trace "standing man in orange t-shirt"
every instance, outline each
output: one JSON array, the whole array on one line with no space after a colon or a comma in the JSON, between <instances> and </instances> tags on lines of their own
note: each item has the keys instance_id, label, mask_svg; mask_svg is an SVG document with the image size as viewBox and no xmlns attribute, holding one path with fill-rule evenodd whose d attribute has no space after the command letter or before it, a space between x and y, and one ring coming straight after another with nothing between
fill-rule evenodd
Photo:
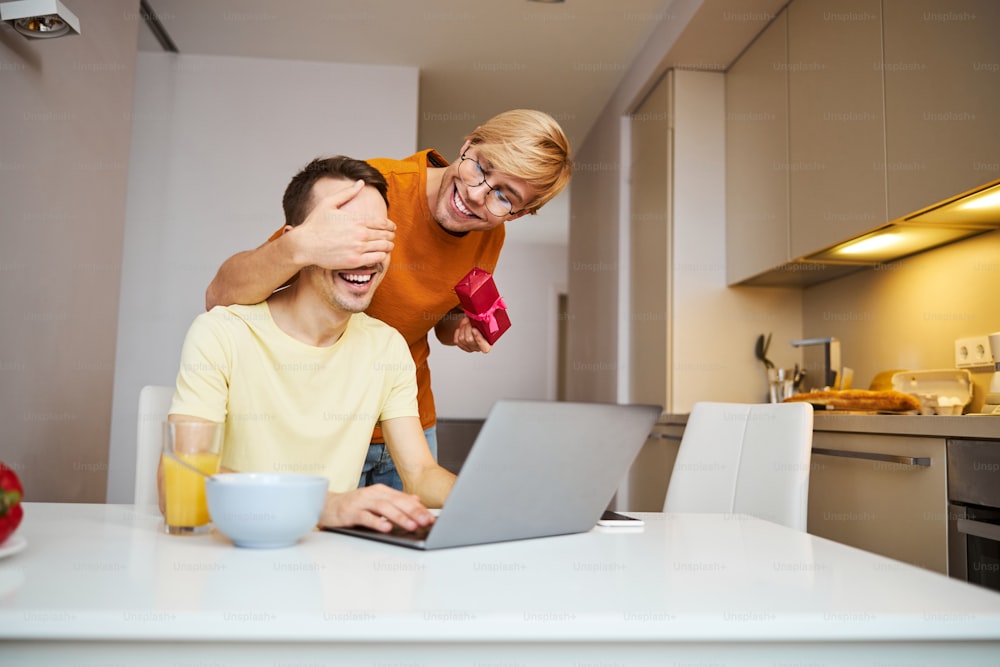
<instances>
[{"instance_id":1,"label":"standing man in orange t-shirt","mask_svg":"<svg viewBox=\"0 0 1000 667\"><path fill-rule=\"evenodd\" d=\"M456 161L450 164L436 151L426 150L402 160L381 159L368 160L387 178L390 219L358 219L338 210L358 192L360 186L320 202L302 224L253 250L241 252L225 261L206 292L206 306L259 303L307 267L368 266L381 263L391 249L393 263L366 313L395 327L406 339L417 368L419 414L431 449L436 454L436 415L427 360L430 350L427 336L432 328L442 344L454 345L467 352L489 353L491 346L471 324L458 305L454 285L474 266L493 272L504 240L504 222L535 212L566 187L571 175L570 145L558 123L547 114L532 110L512 110L493 117L467 136ZM359 485L381 483L398 488L402 486L378 429L376 429Z\"/></svg>"}]
</instances>

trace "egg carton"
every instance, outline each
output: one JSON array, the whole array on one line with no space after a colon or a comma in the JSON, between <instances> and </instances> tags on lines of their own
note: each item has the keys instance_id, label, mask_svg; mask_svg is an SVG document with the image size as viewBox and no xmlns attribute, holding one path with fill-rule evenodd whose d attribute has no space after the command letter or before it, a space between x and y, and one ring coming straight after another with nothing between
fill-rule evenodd
<instances>
[{"instance_id":1,"label":"egg carton","mask_svg":"<svg viewBox=\"0 0 1000 667\"><path fill-rule=\"evenodd\" d=\"M965 369L944 369L940 370L899 371L892 376L892 385L894 390L913 395L920 400L920 413L926 415L961 415L964 409L972 400L973 385L971 373Z\"/></svg>"}]
</instances>

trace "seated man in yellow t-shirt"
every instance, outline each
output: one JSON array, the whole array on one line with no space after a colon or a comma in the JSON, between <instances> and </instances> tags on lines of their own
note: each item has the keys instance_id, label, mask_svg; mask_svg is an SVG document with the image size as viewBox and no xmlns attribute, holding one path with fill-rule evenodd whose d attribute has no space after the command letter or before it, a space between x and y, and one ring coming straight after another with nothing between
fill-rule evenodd
<instances>
[{"instance_id":1,"label":"seated man in yellow t-shirt","mask_svg":"<svg viewBox=\"0 0 1000 667\"><path fill-rule=\"evenodd\" d=\"M388 256L383 264L334 270L311 267L302 270L298 279L263 302L250 306L217 307L195 319L184 343L170 419L191 418L225 422L222 469L243 472L308 472L329 478L329 492L320 523L329 526L362 525L387 533L394 524L410 531L431 524L434 518L426 507L440 507L454 483L455 475L436 465L419 420L415 366L403 337L394 329L364 313L389 264ZM363 161L338 157L313 161L291 180L283 198L287 231L302 222L317 203L334 204L341 216L387 217L387 189L383 175ZM404 492L382 485L357 488L373 428L378 423L403 481Z\"/></svg>"}]
</instances>

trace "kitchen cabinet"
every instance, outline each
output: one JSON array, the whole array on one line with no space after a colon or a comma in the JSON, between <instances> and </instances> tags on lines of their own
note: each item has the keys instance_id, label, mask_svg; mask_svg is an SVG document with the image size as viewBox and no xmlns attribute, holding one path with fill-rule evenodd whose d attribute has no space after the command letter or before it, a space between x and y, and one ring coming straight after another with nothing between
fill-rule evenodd
<instances>
[{"instance_id":1,"label":"kitchen cabinet","mask_svg":"<svg viewBox=\"0 0 1000 667\"><path fill-rule=\"evenodd\" d=\"M788 6L789 193L790 257L799 257L827 247L876 227L887 220L885 180L881 172L885 161L882 70L881 32L882 28L880 0L796 0Z\"/></svg>"},{"instance_id":2,"label":"kitchen cabinet","mask_svg":"<svg viewBox=\"0 0 1000 667\"><path fill-rule=\"evenodd\" d=\"M851 266L797 262L798 258L881 223L885 216L885 186L882 177L874 178L875 169L884 162L880 70L871 63L881 63L879 0L858 0L832 11L829 4L816 0L796 0L777 16L726 73L726 160L727 164L726 263L728 285L802 285L835 278L858 269ZM859 43L859 51L844 48L847 43ZM844 197L845 190L860 195Z\"/></svg>"},{"instance_id":3,"label":"kitchen cabinet","mask_svg":"<svg viewBox=\"0 0 1000 667\"><path fill-rule=\"evenodd\" d=\"M885 87L888 212L890 219L898 218L1000 177L1000 38L1000 1L984 0L884 0L884 83Z\"/></svg>"},{"instance_id":4,"label":"kitchen cabinet","mask_svg":"<svg viewBox=\"0 0 1000 667\"><path fill-rule=\"evenodd\" d=\"M808 532L823 537L942 573L947 573L947 503L946 438L921 436L815 432L809 491Z\"/></svg>"},{"instance_id":5,"label":"kitchen cabinet","mask_svg":"<svg viewBox=\"0 0 1000 667\"><path fill-rule=\"evenodd\" d=\"M658 422L654 427L627 474L626 479L615 498L614 507L622 511L646 511L657 512L662 511L668 486L686 423L686 416L671 416Z\"/></svg>"},{"instance_id":6,"label":"kitchen cabinet","mask_svg":"<svg viewBox=\"0 0 1000 667\"><path fill-rule=\"evenodd\" d=\"M789 257L788 232L788 176L787 27L787 12L782 11L727 73L725 83L726 107L726 180L727 216L726 250L728 283L736 283L783 264Z\"/></svg>"},{"instance_id":7,"label":"kitchen cabinet","mask_svg":"<svg viewBox=\"0 0 1000 667\"><path fill-rule=\"evenodd\" d=\"M727 71L727 282L731 285L808 285L844 275L858 267L804 262L800 259L1000 177L1000 39L1000 3L990 0L793 0Z\"/></svg>"},{"instance_id":8,"label":"kitchen cabinet","mask_svg":"<svg viewBox=\"0 0 1000 667\"><path fill-rule=\"evenodd\" d=\"M630 394L634 402L668 406L668 399L669 297L672 286L670 266L670 227L668 214L670 207L672 100L672 73L668 72L648 94L631 118L630 129L632 162L630 166L630 303L632 315L629 330Z\"/></svg>"}]
</instances>

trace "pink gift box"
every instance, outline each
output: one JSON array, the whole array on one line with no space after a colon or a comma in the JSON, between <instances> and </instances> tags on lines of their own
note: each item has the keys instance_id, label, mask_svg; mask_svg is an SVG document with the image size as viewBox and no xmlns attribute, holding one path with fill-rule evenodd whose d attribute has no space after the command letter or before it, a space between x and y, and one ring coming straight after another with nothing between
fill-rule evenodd
<instances>
[{"instance_id":1,"label":"pink gift box","mask_svg":"<svg viewBox=\"0 0 1000 667\"><path fill-rule=\"evenodd\" d=\"M492 345L511 325L504 302L498 291L491 274L477 267L469 272L454 288L462 307L472 324L486 339Z\"/></svg>"}]
</instances>

